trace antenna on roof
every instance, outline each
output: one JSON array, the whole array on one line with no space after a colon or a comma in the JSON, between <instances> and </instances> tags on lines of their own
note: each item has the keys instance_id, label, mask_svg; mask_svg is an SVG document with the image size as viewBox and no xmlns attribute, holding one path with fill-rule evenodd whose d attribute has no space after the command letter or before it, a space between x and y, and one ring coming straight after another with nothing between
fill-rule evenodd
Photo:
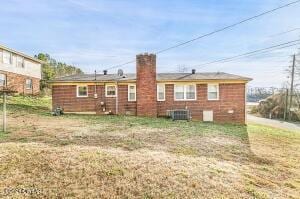
<instances>
[{"instance_id":1,"label":"antenna on roof","mask_svg":"<svg viewBox=\"0 0 300 199\"><path fill-rule=\"evenodd\" d=\"M118 73L117 71L118 76L123 76L124 74L123 70L122 69L118 69Z\"/></svg>"},{"instance_id":2,"label":"antenna on roof","mask_svg":"<svg viewBox=\"0 0 300 199\"><path fill-rule=\"evenodd\" d=\"M95 82L96 80L97 71L95 69L94 74L95 76L94 77Z\"/></svg>"}]
</instances>

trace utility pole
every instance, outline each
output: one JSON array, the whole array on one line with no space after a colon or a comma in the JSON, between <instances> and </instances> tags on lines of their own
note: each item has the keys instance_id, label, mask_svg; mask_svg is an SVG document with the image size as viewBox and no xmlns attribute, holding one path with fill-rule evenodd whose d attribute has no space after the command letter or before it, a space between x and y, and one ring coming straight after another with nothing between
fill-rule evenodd
<instances>
[{"instance_id":1,"label":"utility pole","mask_svg":"<svg viewBox=\"0 0 300 199\"><path fill-rule=\"evenodd\" d=\"M289 90L287 89L286 88L285 97L285 101L284 116L284 120L288 119L287 118L287 116L288 110L287 112L288 106L288 94Z\"/></svg>"},{"instance_id":2,"label":"utility pole","mask_svg":"<svg viewBox=\"0 0 300 199\"><path fill-rule=\"evenodd\" d=\"M290 95L289 110L288 108L289 114L289 119L290 121L292 116L291 111L293 97L294 83L295 68L296 62L296 56L294 53L293 58L293 63L292 67L291 80Z\"/></svg>"}]
</instances>

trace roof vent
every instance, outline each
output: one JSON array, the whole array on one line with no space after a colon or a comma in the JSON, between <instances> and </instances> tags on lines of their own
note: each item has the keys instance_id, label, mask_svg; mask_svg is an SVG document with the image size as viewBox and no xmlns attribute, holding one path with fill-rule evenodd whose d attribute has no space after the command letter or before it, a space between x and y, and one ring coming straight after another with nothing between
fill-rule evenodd
<instances>
[{"instance_id":1,"label":"roof vent","mask_svg":"<svg viewBox=\"0 0 300 199\"><path fill-rule=\"evenodd\" d=\"M192 69L192 74L195 74L196 72L196 70L194 69Z\"/></svg>"},{"instance_id":2,"label":"roof vent","mask_svg":"<svg viewBox=\"0 0 300 199\"><path fill-rule=\"evenodd\" d=\"M103 74L106 75L107 75L107 70L103 70Z\"/></svg>"}]
</instances>

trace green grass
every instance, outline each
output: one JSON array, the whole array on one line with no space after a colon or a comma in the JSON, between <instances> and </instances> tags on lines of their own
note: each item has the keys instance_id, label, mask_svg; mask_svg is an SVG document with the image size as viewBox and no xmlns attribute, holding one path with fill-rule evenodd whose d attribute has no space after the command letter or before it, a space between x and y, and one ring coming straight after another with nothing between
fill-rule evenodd
<instances>
[{"instance_id":1,"label":"green grass","mask_svg":"<svg viewBox=\"0 0 300 199\"><path fill-rule=\"evenodd\" d=\"M105 125L109 124L113 125L118 124L125 129L135 127L143 127L159 129L174 129L174 131L180 132L184 136L188 136L197 134L199 136L213 133L214 134L222 134L234 136L239 137L243 139L247 139L247 127L243 125L227 124L205 123L206 122L192 121L189 122L185 121L173 121L167 118L151 118L145 117L123 116L106 116L84 115L74 115L66 115L62 117L74 119L79 118L87 121L93 124L105 124Z\"/></svg>"},{"instance_id":2,"label":"green grass","mask_svg":"<svg viewBox=\"0 0 300 199\"><path fill-rule=\"evenodd\" d=\"M282 138L286 138L291 139L298 138L300 137L300 133L298 132L281 129L268 126L260 125L261 124L250 123L248 126L248 131L253 133L258 132L265 135L266 136L274 137L275 139L280 137L280 139Z\"/></svg>"},{"instance_id":3,"label":"green grass","mask_svg":"<svg viewBox=\"0 0 300 199\"><path fill-rule=\"evenodd\" d=\"M8 132L4 132L0 130L0 140L4 139L8 136Z\"/></svg>"},{"instance_id":4,"label":"green grass","mask_svg":"<svg viewBox=\"0 0 300 199\"><path fill-rule=\"evenodd\" d=\"M249 124L248 126L240 125L207 123L196 121L192 121L188 122L184 121L175 121L165 118L151 118L145 117L123 116L111 116L80 115L70 114L62 116L63 118L78 119L89 122L91 125L96 124L103 124L108 125L106 131L112 131L116 130L128 129L136 127L140 127L160 129L172 129L178 132L183 136L200 135L217 134L221 134L238 137L242 139L247 139L247 132L259 132L269 136L279 136L291 138L300 136L297 132L292 133L287 131L256 124ZM45 115L50 115L51 105L51 97L12 96L8 97L7 112L17 112L25 114L30 113ZM118 126L114 125L118 123ZM1 102L0 106L2 106Z\"/></svg>"},{"instance_id":5,"label":"green grass","mask_svg":"<svg viewBox=\"0 0 300 199\"><path fill-rule=\"evenodd\" d=\"M50 114L51 106L51 98L49 97L40 97L24 96L18 95L16 96L8 96L7 101L7 111L10 112L16 112L16 111L24 113L36 113L45 115L49 115ZM2 107L3 103L1 99L0 103L0 107Z\"/></svg>"}]
</instances>

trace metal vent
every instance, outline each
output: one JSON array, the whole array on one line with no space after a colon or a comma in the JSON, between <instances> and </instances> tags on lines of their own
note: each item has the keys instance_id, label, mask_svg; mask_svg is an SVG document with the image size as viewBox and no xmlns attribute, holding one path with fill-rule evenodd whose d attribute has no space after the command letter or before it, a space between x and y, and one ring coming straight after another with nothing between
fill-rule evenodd
<instances>
[{"instance_id":1,"label":"metal vent","mask_svg":"<svg viewBox=\"0 0 300 199\"><path fill-rule=\"evenodd\" d=\"M186 109L181 109L179 110L173 110L167 111L167 113L172 119L173 120L188 120L188 122L191 118L190 111Z\"/></svg>"}]
</instances>

